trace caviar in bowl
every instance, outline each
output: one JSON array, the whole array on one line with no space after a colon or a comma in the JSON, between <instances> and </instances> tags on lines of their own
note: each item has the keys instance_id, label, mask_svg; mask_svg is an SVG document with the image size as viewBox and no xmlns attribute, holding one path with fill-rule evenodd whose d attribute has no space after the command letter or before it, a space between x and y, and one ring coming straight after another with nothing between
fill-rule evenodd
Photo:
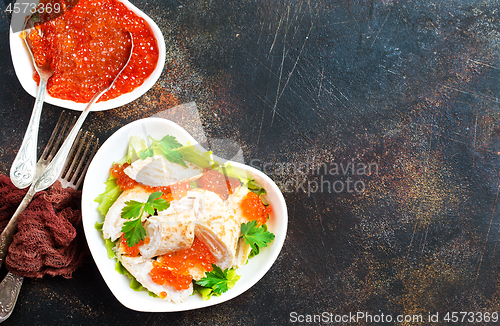
<instances>
[{"instance_id":1,"label":"caviar in bowl","mask_svg":"<svg viewBox=\"0 0 500 326\"><path fill-rule=\"evenodd\" d=\"M156 83L163 69L165 61L165 44L161 31L151 18L127 1L108 0L100 2L81 0L75 7L62 16L41 27L47 38L34 49L35 60L43 60L44 53L52 56L51 66L57 67L58 71L49 81L48 87L49 92L45 99L47 103L74 110L83 110L94 93L107 83L106 78L112 80L116 71L121 68L119 59L120 50L124 54L128 53L131 43L125 30L130 31L134 38L134 48L131 62L112 89L105 94L101 100L92 107L93 111L106 110L124 105L140 97ZM13 14L10 35L10 45L14 69L22 86L31 96L36 96L38 86L30 56L19 31L12 27L19 20L24 20L29 13L25 13L21 10L18 14ZM132 24L133 21L142 23L142 27L146 33L139 33L137 26ZM86 24L90 16L92 23Z\"/></svg>"}]
</instances>

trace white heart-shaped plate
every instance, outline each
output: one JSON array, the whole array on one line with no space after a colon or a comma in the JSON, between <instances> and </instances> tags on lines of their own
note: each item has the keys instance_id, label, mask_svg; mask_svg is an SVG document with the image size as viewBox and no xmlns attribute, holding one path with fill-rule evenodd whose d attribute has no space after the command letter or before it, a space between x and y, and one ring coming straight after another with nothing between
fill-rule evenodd
<instances>
[{"instance_id":1,"label":"white heart-shaped plate","mask_svg":"<svg viewBox=\"0 0 500 326\"><path fill-rule=\"evenodd\" d=\"M165 42L160 29L152 19L128 1L126 0L120 0L125 6L142 18L148 23L156 39L158 45L159 55L157 65L152 74L145 80L143 84L131 92L110 100L96 103L91 108L92 111L99 111L106 110L122 106L131 102L140 97L154 85L160 76L164 67L166 55ZM23 21L28 14L21 12L17 14L13 14L12 19L10 33L10 47L13 64L17 77L25 91L35 98L38 86L33 79L34 67L28 51L20 35L20 32L13 32L12 25L22 26L22 23L19 25L19 20ZM87 105L86 103L79 103L71 101L54 98L47 94L44 102L65 108L79 111L83 111ZM19 6L20 10L24 10L25 6ZM27 0L18 0L18 4Z\"/></svg>"},{"instance_id":2,"label":"white heart-shaped plate","mask_svg":"<svg viewBox=\"0 0 500 326\"><path fill-rule=\"evenodd\" d=\"M150 136L156 139L160 139L166 135L174 135L181 144L196 144L195 139L184 129L170 120L159 118L145 118L131 123L116 131L100 148L91 162L84 181L82 196L82 216L85 235L94 260L104 280L115 297L126 307L133 310L145 312L170 312L190 310L219 304L240 295L259 281L271 267L278 256L285 240L288 220L286 203L281 192L275 183L267 176L259 170L237 162L228 162L232 167L253 177L257 183L267 190L266 200L271 204L272 213L267 224L270 231L276 235L273 242L261 250L260 254L250 259L248 263L236 271L241 277L234 287L219 297L214 296L205 302L199 294L191 296L184 302L180 304L171 303L148 295L147 291L135 291L130 288L130 280L127 276L119 274L115 269L115 260L108 258L102 235L95 227L96 222L102 222L103 218L97 210L98 204L93 200L105 190L105 182L109 175L109 170L115 161L119 160L125 156L129 139L134 134L146 139Z\"/></svg>"}]
</instances>

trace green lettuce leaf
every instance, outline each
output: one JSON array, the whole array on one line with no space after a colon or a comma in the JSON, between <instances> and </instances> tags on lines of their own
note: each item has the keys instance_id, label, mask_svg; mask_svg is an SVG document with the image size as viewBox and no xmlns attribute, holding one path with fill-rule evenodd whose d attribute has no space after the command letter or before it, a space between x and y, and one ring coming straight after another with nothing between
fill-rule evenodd
<instances>
[{"instance_id":1,"label":"green lettuce leaf","mask_svg":"<svg viewBox=\"0 0 500 326\"><path fill-rule=\"evenodd\" d=\"M111 259L115 258L116 257L115 253L113 249L115 247L115 243L109 239L104 239L105 243L105 245L104 243L106 249L108 258ZM105 223L96 222L95 225L95 229L102 233L103 225Z\"/></svg>"},{"instance_id":2,"label":"green lettuce leaf","mask_svg":"<svg viewBox=\"0 0 500 326\"><path fill-rule=\"evenodd\" d=\"M137 281L135 277L124 267L123 266L117 258L115 266L115 270L121 274L125 275L131 280L130 283L130 288L131 288L135 291L140 291L144 288L141 283Z\"/></svg>"},{"instance_id":3,"label":"green lettuce leaf","mask_svg":"<svg viewBox=\"0 0 500 326\"><path fill-rule=\"evenodd\" d=\"M105 183L106 187L104 192L96 197L94 201L100 204L97 209L101 214L102 216L106 216L109 209L119 196L122 192L122 191L116 182L116 178L110 175Z\"/></svg>"},{"instance_id":4,"label":"green lettuce leaf","mask_svg":"<svg viewBox=\"0 0 500 326\"><path fill-rule=\"evenodd\" d=\"M129 164L139 159L139 152L147 148L145 140L141 137L135 135L130 137L126 155L125 157L115 163L121 164L122 165L125 163L129 163Z\"/></svg>"},{"instance_id":5,"label":"green lettuce leaf","mask_svg":"<svg viewBox=\"0 0 500 326\"><path fill-rule=\"evenodd\" d=\"M199 166L202 168L212 167L212 162L211 158L212 152L208 151L203 153L194 146L187 144L189 145L177 148L177 150L182 156L183 160L190 162Z\"/></svg>"}]
</instances>

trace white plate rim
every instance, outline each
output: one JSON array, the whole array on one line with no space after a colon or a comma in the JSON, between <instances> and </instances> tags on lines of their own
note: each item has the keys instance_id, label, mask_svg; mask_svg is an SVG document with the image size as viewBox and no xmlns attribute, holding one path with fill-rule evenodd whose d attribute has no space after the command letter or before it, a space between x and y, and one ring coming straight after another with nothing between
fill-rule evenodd
<instances>
[{"instance_id":1,"label":"white plate rim","mask_svg":"<svg viewBox=\"0 0 500 326\"><path fill-rule=\"evenodd\" d=\"M101 111L111 109L125 105L139 98L151 88L152 88L162 74L165 65L166 55L166 48L163 35L157 24L147 15L127 0L118 0L135 13L146 20L150 27L157 41L159 53L158 62L156 68L143 84L130 93L123 94L117 98L97 103L92 106L91 111ZM32 96L36 97L38 87L32 76L35 71L29 54L20 36L20 32L13 32L11 23L9 34L10 49L12 61L16 75L21 85L26 92ZM44 102L53 105L77 111L83 111L86 107L88 103L80 103L51 97L49 94L46 94ZM14 15L12 19L25 19L20 15Z\"/></svg>"},{"instance_id":2,"label":"white plate rim","mask_svg":"<svg viewBox=\"0 0 500 326\"><path fill-rule=\"evenodd\" d=\"M269 230L275 234L275 240L267 247L262 249L260 254L250 260L248 264L238 269L237 273L242 277L231 290L218 297L213 297L209 300L203 301L200 295L191 296L186 302L179 304L170 303L148 295L146 291L135 292L129 287L130 280L124 275L119 274L115 269L115 259L108 259L101 233L95 227L95 223L103 219L97 211L97 204L94 200L96 196L104 191L105 187L104 182L108 175L109 168L113 162L122 158L125 154L128 137L133 134L148 134L156 138L166 134L173 135L183 144L196 144L196 142L187 131L175 123L167 119L151 117L137 120L126 125L118 130L103 143L90 165L85 178L82 193L82 220L85 236L93 258L106 284L118 301L126 307L132 310L144 312L173 312L197 309L215 305L228 301L242 294L256 284L268 271L277 259L285 241L288 221L287 207L282 194L277 186L270 178L260 171L252 167L236 162L229 162L232 166L249 172L268 192L268 199L273 205L273 214L268 223ZM124 146L117 146L121 138L127 139ZM109 157L121 152L121 156ZM93 178L97 178L98 184Z\"/></svg>"}]
</instances>

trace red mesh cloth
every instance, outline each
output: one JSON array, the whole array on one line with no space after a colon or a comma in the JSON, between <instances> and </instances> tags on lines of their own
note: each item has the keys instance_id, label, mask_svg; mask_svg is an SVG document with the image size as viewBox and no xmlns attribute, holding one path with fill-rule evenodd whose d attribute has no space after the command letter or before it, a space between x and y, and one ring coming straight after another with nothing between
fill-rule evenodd
<instances>
[{"instance_id":1,"label":"red mesh cloth","mask_svg":"<svg viewBox=\"0 0 500 326\"><path fill-rule=\"evenodd\" d=\"M18 229L9 248L5 263L9 271L21 276L41 278L46 275L56 276L60 275L66 278L71 278L72 273L82 264L85 254L80 205L81 201L81 192L70 188L63 189L58 181L53 186L44 191L37 193L30 204L18 219ZM18 189L11 183L10 178L4 175L0 175L0 231L3 230L27 191Z\"/></svg>"}]
</instances>

